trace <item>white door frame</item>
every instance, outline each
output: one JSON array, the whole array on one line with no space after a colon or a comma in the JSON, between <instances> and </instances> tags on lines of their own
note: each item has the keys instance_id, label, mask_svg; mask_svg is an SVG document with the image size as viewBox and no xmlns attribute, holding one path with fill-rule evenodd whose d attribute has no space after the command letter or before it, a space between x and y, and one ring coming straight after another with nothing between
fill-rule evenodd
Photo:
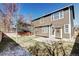
<instances>
[{"instance_id":1,"label":"white door frame","mask_svg":"<svg viewBox=\"0 0 79 59\"><path fill-rule=\"evenodd\" d=\"M54 30L54 36L51 32L51 34L54 38L55 36L55 30L54 26L52 26L51 31L52 33L52 30ZM52 29L52 28L53 28L54 29Z\"/></svg>"},{"instance_id":2,"label":"white door frame","mask_svg":"<svg viewBox=\"0 0 79 59\"><path fill-rule=\"evenodd\" d=\"M49 38L51 35L51 31L50 33L51 29L51 26L49 26Z\"/></svg>"},{"instance_id":3,"label":"white door frame","mask_svg":"<svg viewBox=\"0 0 79 59\"><path fill-rule=\"evenodd\" d=\"M59 38L62 38L62 28L60 26L60 31L61 37ZM56 29L54 29L55 30L54 33L55 38L56 36Z\"/></svg>"},{"instance_id":4,"label":"white door frame","mask_svg":"<svg viewBox=\"0 0 79 59\"><path fill-rule=\"evenodd\" d=\"M61 29L61 39L62 37L62 27Z\"/></svg>"}]
</instances>

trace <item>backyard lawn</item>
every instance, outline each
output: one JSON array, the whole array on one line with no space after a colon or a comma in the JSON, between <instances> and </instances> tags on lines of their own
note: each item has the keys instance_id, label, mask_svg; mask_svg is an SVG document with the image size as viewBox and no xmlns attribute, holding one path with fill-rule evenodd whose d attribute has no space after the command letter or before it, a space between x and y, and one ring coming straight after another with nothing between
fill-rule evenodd
<instances>
[{"instance_id":1,"label":"backyard lawn","mask_svg":"<svg viewBox=\"0 0 79 59\"><path fill-rule=\"evenodd\" d=\"M21 37L17 37L17 40L16 37L13 37L14 42L15 41L26 50L28 49L31 54L37 56L55 56L57 55L60 56L58 55L62 56L60 55L67 56L71 55L71 52L73 47L73 43L69 42L60 41L56 42L52 42L51 44L47 43L34 40L34 39L38 37L32 36L23 36Z\"/></svg>"}]
</instances>

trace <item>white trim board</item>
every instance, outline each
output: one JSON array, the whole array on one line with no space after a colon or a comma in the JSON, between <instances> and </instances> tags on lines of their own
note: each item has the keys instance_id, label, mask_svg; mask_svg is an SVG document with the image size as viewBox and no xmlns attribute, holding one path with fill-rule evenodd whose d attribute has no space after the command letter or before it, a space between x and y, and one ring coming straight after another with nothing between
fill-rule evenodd
<instances>
[{"instance_id":1,"label":"white trim board","mask_svg":"<svg viewBox=\"0 0 79 59\"><path fill-rule=\"evenodd\" d=\"M71 11L69 7L69 30L70 40L71 38Z\"/></svg>"}]
</instances>

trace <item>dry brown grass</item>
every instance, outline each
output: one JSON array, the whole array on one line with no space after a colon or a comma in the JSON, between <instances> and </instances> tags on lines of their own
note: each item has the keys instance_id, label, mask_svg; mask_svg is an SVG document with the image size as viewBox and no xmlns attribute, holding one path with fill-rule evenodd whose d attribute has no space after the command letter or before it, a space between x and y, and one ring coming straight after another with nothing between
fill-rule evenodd
<instances>
[{"instance_id":1,"label":"dry brown grass","mask_svg":"<svg viewBox=\"0 0 79 59\"><path fill-rule=\"evenodd\" d=\"M27 50L28 49L31 54L37 56L66 56L70 55L71 51L73 47L73 43L71 42L66 42L62 41L56 42L52 42L52 44L44 43L46 42L41 42L34 40L36 38L32 36L26 36L28 37L24 36L26 37L18 37L18 39L14 38L13 39L24 48Z\"/></svg>"}]
</instances>

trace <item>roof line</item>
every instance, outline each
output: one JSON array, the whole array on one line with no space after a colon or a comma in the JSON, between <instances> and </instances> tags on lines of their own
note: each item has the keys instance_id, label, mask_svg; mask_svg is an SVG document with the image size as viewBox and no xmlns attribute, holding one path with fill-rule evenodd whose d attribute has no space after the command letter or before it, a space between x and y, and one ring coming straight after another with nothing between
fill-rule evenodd
<instances>
[{"instance_id":1,"label":"roof line","mask_svg":"<svg viewBox=\"0 0 79 59\"><path fill-rule=\"evenodd\" d=\"M34 21L41 18L46 16L49 15L53 14L53 13L57 12L66 8L68 8L72 6L73 6L73 4L69 4L71 5L68 5L64 7L51 12L41 16L31 21Z\"/></svg>"}]
</instances>

